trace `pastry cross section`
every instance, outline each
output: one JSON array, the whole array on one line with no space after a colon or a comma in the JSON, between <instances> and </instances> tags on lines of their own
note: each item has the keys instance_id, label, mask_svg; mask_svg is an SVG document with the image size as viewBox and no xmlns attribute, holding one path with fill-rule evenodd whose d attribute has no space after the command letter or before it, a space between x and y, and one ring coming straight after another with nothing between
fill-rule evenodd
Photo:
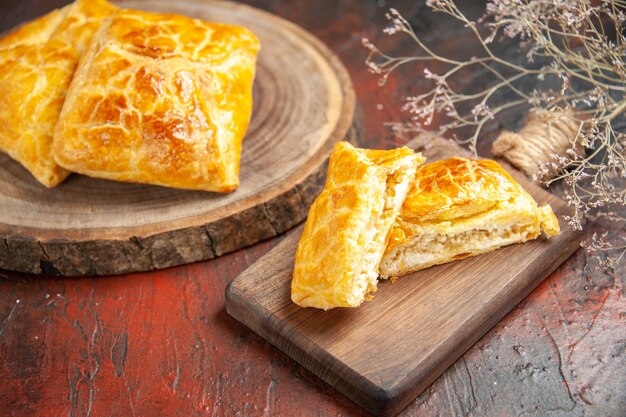
<instances>
[{"instance_id":1,"label":"pastry cross section","mask_svg":"<svg viewBox=\"0 0 626 417\"><path fill-rule=\"evenodd\" d=\"M420 166L399 215L390 231L389 241L380 266L380 275L384 278L394 278L432 266L492 251L500 247L537 238L543 230L547 237L558 234L560 230L557 218L549 205L539 207L536 201L495 161L452 158Z\"/></svg>"},{"instance_id":2,"label":"pastry cross section","mask_svg":"<svg viewBox=\"0 0 626 417\"><path fill-rule=\"evenodd\" d=\"M260 43L253 33L239 26L211 23L174 14L158 14L132 10L120 10L100 26L79 65L67 95L54 135L54 156L58 164L71 171L94 177L182 188L222 192L230 192L238 187L241 144L250 120L252 108L252 87Z\"/></svg>"},{"instance_id":3,"label":"pastry cross section","mask_svg":"<svg viewBox=\"0 0 626 417\"><path fill-rule=\"evenodd\" d=\"M337 307L355 307L370 299L377 287L378 269L387 241L389 230L399 212L415 174L416 168L425 159L407 147L391 150L374 150L356 149L347 142L338 142L330 157L327 180L323 190L312 205L297 250L291 286L291 300L302 307L314 307L325 310Z\"/></svg>"}]
</instances>

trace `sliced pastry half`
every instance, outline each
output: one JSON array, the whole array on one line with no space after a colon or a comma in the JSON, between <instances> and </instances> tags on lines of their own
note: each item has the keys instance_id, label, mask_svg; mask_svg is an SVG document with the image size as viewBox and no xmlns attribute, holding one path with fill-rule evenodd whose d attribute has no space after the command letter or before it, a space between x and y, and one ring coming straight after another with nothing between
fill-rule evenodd
<instances>
[{"instance_id":1,"label":"sliced pastry half","mask_svg":"<svg viewBox=\"0 0 626 417\"><path fill-rule=\"evenodd\" d=\"M53 156L59 165L71 171L94 177L130 182L147 183L180 188L225 192L233 191L238 186L241 145L252 112L252 87L260 43L253 33L239 26L211 23L175 14L158 14L132 10L121 10L104 22L95 35L78 66L54 133Z\"/></svg>"},{"instance_id":2,"label":"sliced pastry half","mask_svg":"<svg viewBox=\"0 0 626 417\"><path fill-rule=\"evenodd\" d=\"M64 100L78 62L93 34L104 18L109 16L117 9L103 0L79 0L61 9L56 10L11 32L0 39L0 149L19 162L40 182L47 187L52 187L60 183L69 175L69 171L58 165L54 160L52 152L53 132L61 111Z\"/></svg>"},{"instance_id":3,"label":"sliced pastry half","mask_svg":"<svg viewBox=\"0 0 626 417\"><path fill-rule=\"evenodd\" d=\"M312 205L297 250L291 286L291 300L302 307L314 307L326 310L337 307L354 307L371 298L377 287L378 267L386 245L389 230L399 212L415 174L416 167L425 160L407 147L387 151L356 149L347 142L338 142L330 158L327 181L323 190Z\"/></svg>"},{"instance_id":4,"label":"sliced pastry half","mask_svg":"<svg viewBox=\"0 0 626 417\"><path fill-rule=\"evenodd\" d=\"M535 200L495 161L452 158L427 164L418 168L413 184L404 203L400 214L390 232L389 242L380 266L380 275L384 278L396 277L432 266L492 251L503 246L535 239L543 232L548 238L560 232L557 218L549 205L539 207Z\"/></svg>"}]
</instances>

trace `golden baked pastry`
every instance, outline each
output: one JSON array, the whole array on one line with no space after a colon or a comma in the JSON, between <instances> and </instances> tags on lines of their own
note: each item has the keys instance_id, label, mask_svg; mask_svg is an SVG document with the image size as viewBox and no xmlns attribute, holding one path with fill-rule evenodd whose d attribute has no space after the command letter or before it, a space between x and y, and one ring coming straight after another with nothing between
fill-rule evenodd
<instances>
[{"instance_id":1,"label":"golden baked pastry","mask_svg":"<svg viewBox=\"0 0 626 417\"><path fill-rule=\"evenodd\" d=\"M72 171L95 177L192 189L226 192L237 189L241 144L251 116L252 102L252 87L259 44L257 38L248 30L237 26L210 23L182 16L158 14L129 10L120 10L102 25L80 63L68 93L54 136L54 156L60 165Z\"/></svg>"},{"instance_id":2,"label":"golden baked pastry","mask_svg":"<svg viewBox=\"0 0 626 417\"><path fill-rule=\"evenodd\" d=\"M11 32L0 40L0 149L26 167L38 181L49 187L59 184L70 174L54 161L52 153L53 131L61 110L65 96L81 54L93 33L104 17L109 16L116 8L102 0L79 0L63 9L54 11Z\"/></svg>"},{"instance_id":3,"label":"golden baked pastry","mask_svg":"<svg viewBox=\"0 0 626 417\"><path fill-rule=\"evenodd\" d=\"M65 12L65 17L60 21L59 25L51 37L52 40L60 40L73 46L77 53L81 55L86 51L92 39L94 34L100 27L105 19L109 17L119 9L105 0L77 0L62 10Z\"/></svg>"},{"instance_id":4,"label":"golden baked pastry","mask_svg":"<svg viewBox=\"0 0 626 417\"><path fill-rule=\"evenodd\" d=\"M312 205L297 250L291 286L291 300L302 307L314 307L326 310L335 307L356 307L366 300L376 291L379 265L387 240L389 230L394 221L405 198L417 166L425 160L420 156L407 147L387 151L356 149L346 142L338 142L330 158L327 181L323 190Z\"/></svg>"},{"instance_id":5,"label":"golden baked pastry","mask_svg":"<svg viewBox=\"0 0 626 417\"><path fill-rule=\"evenodd\" d=\"M396 277L431 266L491 251L506 245L523 242L538 237L543 230L548 238L560 232L558 221L549 205L539 207L533 198L495 161L452 158L427 164L418 168L416 176L399 215L390 232L389 242L380 266L380 274L382 278Z\"/></svg>"}]
</instances>

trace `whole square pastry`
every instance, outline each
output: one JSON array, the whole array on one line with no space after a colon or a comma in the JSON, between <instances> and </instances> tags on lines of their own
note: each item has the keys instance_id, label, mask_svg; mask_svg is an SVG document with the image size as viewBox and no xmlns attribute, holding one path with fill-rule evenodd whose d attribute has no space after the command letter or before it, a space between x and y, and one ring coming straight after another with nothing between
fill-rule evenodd
<instances>
[{"instance_id":1,"label":"whole square pastry","mask_svg":"<svg viewBox=\"0 0 626 417\"><path fill-rule=\"evenodd\" d=\"M0 149L19 162L41 183L48 187L56 186L68 176L69 172L61 167L54 161L52 149L54 128L59 117L65 97L81 54L87 47L92 36L104 18L109 17L117 8L103 0L78 0L62 9L55 10L44 16L20 27L0 39Z\"/></svg>"},{"instance_id":2,"label":"whole square pastry","mask_svg":"<svg viewBox=\"0 0 626 417\"><path fill-rule=\"evenodd\" d=\"M121 9L101 26L79 65L68 93L54 136L54 159L66 169L94 177L191 189L226 192L237 189L241 146L250 118L252 107L252 87L259 44L254 34L242 27L212 23L177 15L166 15Z\"/></svg>"}]
</instances>

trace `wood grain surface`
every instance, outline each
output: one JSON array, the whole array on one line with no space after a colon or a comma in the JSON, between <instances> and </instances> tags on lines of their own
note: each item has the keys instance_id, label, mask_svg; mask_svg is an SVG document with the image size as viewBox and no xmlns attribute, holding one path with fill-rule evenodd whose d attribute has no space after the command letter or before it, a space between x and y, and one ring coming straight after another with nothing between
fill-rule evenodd
<instances>
[{"instance_id":1,"label":"wood grain surface","mask_svg":"<svg viewBox=\"0 0 626 417\"><path fill-rule=\"evenodd\" d=\"M324 163L334 143L355 134L352 129L355 98L350 78L340 61L313 36L291 23L272 15L245 5L223 2L150 0L141 2L118 2L119 6L167 13L172 12L208 20L242 25L251 29L259 38L262 45L254 88L254 108L251 123L244 142L241 160L240 186L235 192L227 194L180 190L163 187L115 182L74 175L53 190L44 188L18 163L0 153L0 267L19 271L57 275L98 275L157 269L213 258L284 232L305 219L311 200L323 186Z\"/></svg>"},{"instance_id":2,"label":"wood grain surface","mask_svg":"<svg viewBox=\"0 0 626 417\"><path fill-rule=\"evenodd\" d=\"M225 288L232 279L285 238L280 236L212 260L157 271L109 277L48 277L0 270L0 415L100 417L119 416L287 416L314 417L371 415L225 312ZM624 333L626 314L626 265L595 269L603 260L579 249L402 412L402 417L530 417L613 417L626 415L626 339ZM480 46L473 43L465 30L441 14L429 13L422 0L349 1L345 0L289 1L283 0L245 0L250 4L295 22L321 39L347 66L363 111L363 144L380 149L403 145L408 139L394 136L384 123L409 119L402 110L403 96L425 89L422 63L415 63L392 76L383 88L365 68L361 36L366 36L394 54L414 54L413 44L401 35L389 37L381 33L389 6L398 9L435 50L456 57L480 56ZM0 0L0 31L56 8L69 0ZM482 149L489 149L489 140L502 128L513 130L521 125L522 114L514 113L490 126ZM484 1L466 0L458 3L473 18L484 12ZM513 58L517 52L511 42L493 44L500 57ZM479 72L463 80L459 88L479 88L484 80ZM618 236L626 237L626 230L612 230ZM600 231L597 225L591 225L591 232ZM549 191L561 194L558 186Z\"/></svg>"},{"instance_id":3,"label":"wood grain surface","mask_svg":"<svg viewBox=\"0 0 626 417\"><path fill-rule=\"evenodd\" d=\"M312 308L304 309L291 302L290 289L294 261L302 226L230 283L226 295L226 309L229 314L246 325L361 406L376 415L393 416L403 409L435 380L471 346L579 247L584 232L570 230L562 224L562 233L549 240L542 238L520 245L513 245L491 253L419 271L400 278L396 283L381 281L373 300L357 308L324 311ZM510 166L504 166L541 205L549 203L559 218L568 213L565 203L533 184ZM439 147L436 140L431 140L432 147L423 150L428 162L452 156L463 156L456 146Z\"/></svg>"}]
</instances>

